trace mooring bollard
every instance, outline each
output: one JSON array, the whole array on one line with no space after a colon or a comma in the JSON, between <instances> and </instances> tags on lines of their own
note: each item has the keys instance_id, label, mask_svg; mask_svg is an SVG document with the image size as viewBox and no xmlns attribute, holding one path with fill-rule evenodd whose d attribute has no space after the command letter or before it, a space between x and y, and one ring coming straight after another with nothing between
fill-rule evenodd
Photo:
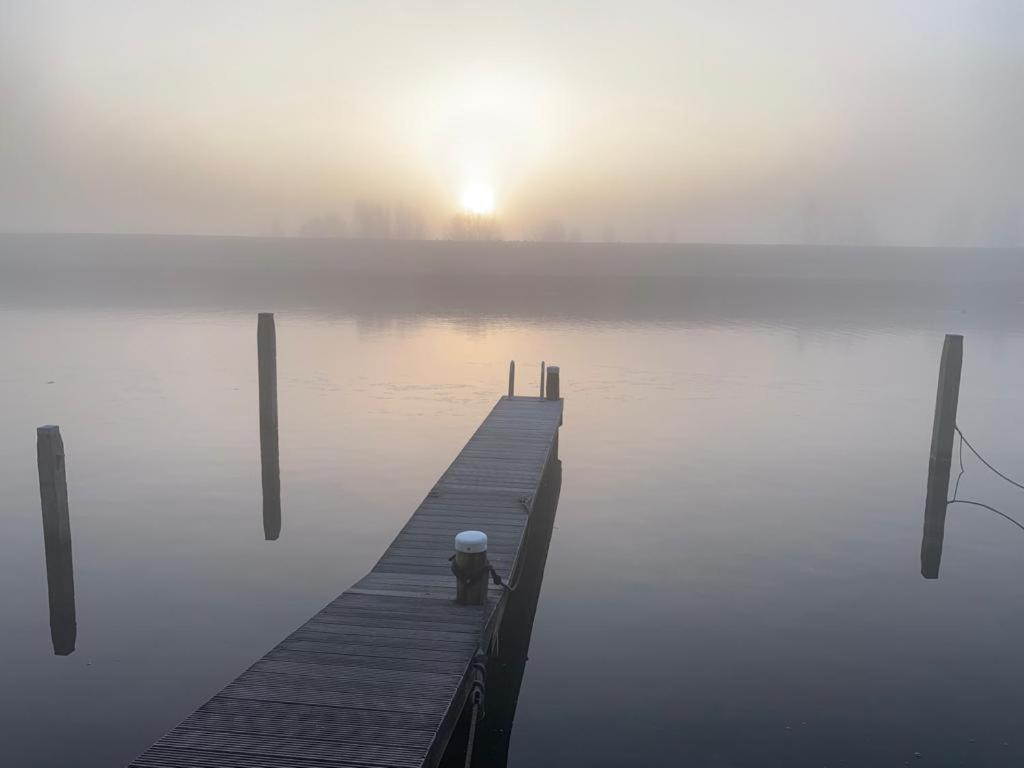
<instances>
[{"instance_id":1,"label":"mooring bollard","mask_svg":"<svg viewBox=\"0 0 1024 768\"><path fill-rule=\"evenodd\" d=\"M452 569L457 579L456 603L466 605L483 605L486 600L488 588L489 564L487 558L487 536L484 532L470 530L459 533L455 538L455 552Z\"/></svg>"},{"instance_id":2,"label":"mooring bollard","mask_svg":"<svg viewBox=\"0 0 1024 768\"><path fill-rule=\"evenodd\" d=\"M560 399L560 388L559 375L560 371L559 366L548 366L546 370L546 390L545 395L547 400L556 400Z\"/></svg>"}]
</instances>

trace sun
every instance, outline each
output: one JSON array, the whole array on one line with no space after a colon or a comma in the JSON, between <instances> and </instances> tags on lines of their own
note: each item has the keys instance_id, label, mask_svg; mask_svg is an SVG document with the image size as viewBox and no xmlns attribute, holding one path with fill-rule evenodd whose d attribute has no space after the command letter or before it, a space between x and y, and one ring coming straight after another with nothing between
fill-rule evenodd
<instances>
[{"instance_id":1,"label":"sun","mask_svg":"<svg viewBox=\"0 0 1024 768\"><path fill-rule=\"evenodd\" d=\"M483 184L471 184L464 188L461 197L461 203L464 210L469 213L477 215L490 215L494 213L495 207L495 197L493 188Z\"/></svg>"}]
</instances>

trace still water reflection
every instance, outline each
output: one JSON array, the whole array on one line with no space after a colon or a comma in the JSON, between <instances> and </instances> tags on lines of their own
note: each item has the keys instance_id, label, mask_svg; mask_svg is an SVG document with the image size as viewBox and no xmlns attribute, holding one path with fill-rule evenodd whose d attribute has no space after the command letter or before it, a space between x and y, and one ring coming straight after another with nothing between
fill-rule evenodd
<instances>
[{"instance_id":1,"label":"still water reflection","mask_svg":"<svg viewBox=\"0 0 1024 768\"><path fill-rule=\"evenodd\" d=\"M566 411L560 449L565 471L525 666L511 668L514 729L490 754L514 767L691 764L696 766L1017 765L1023 761L1024 673L1016 648L1024 632L1024 538L997 515L958 504L945 510L941 579L922 579L921 503L929 491L927 464L939 349L945 332L963 331L966 350L958 420L977 446L1001 469L1024 468L1023 318L1019 284L845 286L804 281L574 280L446 281L299 275L279 297L272 282L222 295L220 279L189 282L169 269L128 298L98 279L87 290L61 285L70 302L0 279L0 487L4 488L0 562L0 718L6 763L39 766L122 765L367 571L505 387L509 358L531 372L544 360L560 363ZM39 473L31 436L42 423L58 423L68 448L74 536L75 653L59 658L48 609L49 546L39 523ZM253 346L253 314L266 308L276 312L278 422L270 440ZM970 455L959 493L1010 513L1024 509L1024 494L975 467ZM287 489L287 530L280 534L280 486ZM263 506L264 531L252 515Z\"/></svg>"},{"instance_id":2,"label":"still water reflection","mask_svg":"<svg viewBox=\"0 0 1024 768\"><path fill-rule=\"evenodd\" d=\"M925 507L925 519L921 550L921 575L927 579L938 579L945 531L946 516L949 496L950 463L930 461L929 466Z\"/></svg>"}]
</instances>

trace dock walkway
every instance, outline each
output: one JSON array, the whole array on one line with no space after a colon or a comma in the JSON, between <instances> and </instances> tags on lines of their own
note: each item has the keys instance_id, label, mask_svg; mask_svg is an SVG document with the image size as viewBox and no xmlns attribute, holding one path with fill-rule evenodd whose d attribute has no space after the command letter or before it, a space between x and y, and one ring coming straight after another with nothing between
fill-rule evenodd
<instances>
[{"instance_id":1,"label":"dock walkway","mask_svg":"<svg viewBox=\"0 0 1024 768\"><path fill-rule=\"evenodd\" d=\"M492 584L485 606L466 606L454 604L455 579L448 563L456 533L469 529L483 530L489 537L489 559L502 578L514 580L527 524L546 468L557 451L557 437L562 418L562 401L530 397L501 398L368 575L347 590L131 763L132 768L322 768L358 766L408 768L436 765L458 720L470 686L471 665L478 648L486 648L501 616L507 593Z\"/></svg>"}]
</instances>

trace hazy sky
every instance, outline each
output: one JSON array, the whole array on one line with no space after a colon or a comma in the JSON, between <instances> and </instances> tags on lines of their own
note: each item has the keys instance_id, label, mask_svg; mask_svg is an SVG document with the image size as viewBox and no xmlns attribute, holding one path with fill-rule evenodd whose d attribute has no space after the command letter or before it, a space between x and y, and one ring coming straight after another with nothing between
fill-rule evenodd
<instances>
[{"instance_id":1,"label":"hazy sky","mask_svg":"<svg viewBox=\"0 0 1024 768\"><path fill-rule=\"evenodd\" d=\"M547 218L558 218L592 239L1006 244L1024 240L1024 2L967 0L620 2L189 2L0 0L0 230L121 231L263 234L295 231L312 216L350 215L354 200L407 205L422 212L435 236L468 197L493 202L506 237L522 238Z\"/></svg>"}]
</instances>

